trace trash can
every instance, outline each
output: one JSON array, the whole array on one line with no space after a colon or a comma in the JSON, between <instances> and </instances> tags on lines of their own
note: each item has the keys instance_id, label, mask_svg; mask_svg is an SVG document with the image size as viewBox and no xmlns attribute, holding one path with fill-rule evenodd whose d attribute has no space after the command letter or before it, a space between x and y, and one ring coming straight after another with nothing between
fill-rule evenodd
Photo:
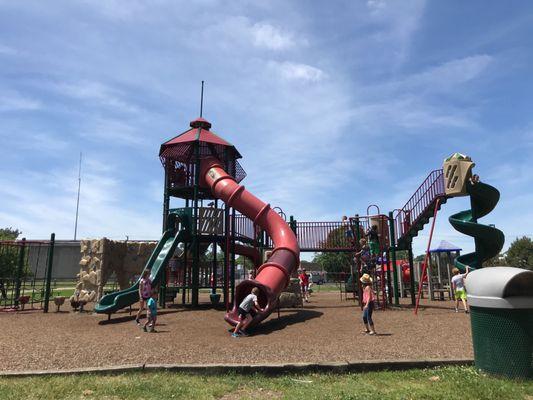
<instances>
[{"instance_id":1,"label":"trash can","mask_svg":"<svg viewBox=\"0 0 533 400\"><path fill-rule=\"evenodd\" d=\"M533 271L509 267L493 267L479 269L470 273L465 281L468 301L471 309L471 318L472 334L475 362L476 367L487 372L515 378L533 378Z\"/></svg>"}]
</instances>

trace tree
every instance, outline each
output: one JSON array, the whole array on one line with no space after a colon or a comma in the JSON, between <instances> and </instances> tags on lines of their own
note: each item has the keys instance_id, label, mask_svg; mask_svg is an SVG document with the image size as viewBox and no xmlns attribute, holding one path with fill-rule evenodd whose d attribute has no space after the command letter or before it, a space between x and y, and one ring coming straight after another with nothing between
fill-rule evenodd
<instances>
[{"instance_id":1,"label":"tree","mask_svg":"<svg viewBox=\"0 0 533 400\"><path fill-rule=\"evenodd\" d=\"M506 266L507 264L506 257L504 254L500 253L499 254L492 258L485 261L483 264L485 267L502 266Z\"/></svg>"},{"instance_id":2,"label":"tree","mask_svg":"<svg viewBox=\"0 0 533 400\"><path fill-rule=\"evenodd\" d=\"M0 244L0 279L3 286L3 279L8 278L13 278L16 276L18 263L19 247L13 245L8 243ZM0 240L14 240L22 233L17 229L15 229L11 228L4 228L0 229ZM5 293L2 294L4 298Z\"/></svg>"},{"instance_id":3,"label":"tree","mask_svg":"<svg viewBox=\"0 0 533 400\"><path fill-rule=\"evenodd\" d=\"M351 262L351 257L349 253L344 253L336 252L328 253L316 253L313 262L319 264L322 269L329 273L350 272L349 266Z\"/></svg>"},{"instance_id":4,"label":"tree","mask_svg":"<svg viewBox=\"0 0 533 400\"><path fill-rule=\"evenodd\" d=\"M507 252L506 259L507 264L510 266L533 270L533 242L531 238L524 236L524 237L516 239L510 246Z\"/></svg>"},{"instance_id":5,"label":"tree","mask_svg":"<svg viewBox=\"0 0 533 400\"><path fill-rule=\"evenodd\" d=\"M322 269L329 273L350 272L350 265L353 256L351 253L339 252L324 252L320 253L316 253L312 262L319 264ZM346 246L346 227L340 227L331 231L322 245L327 248L344 247Z\"/></svg>"},{"instance_id":6,"label":"tree","mask_svg":"<svg viewBox=\"0 0 533 400\"><path fill-rule=\"evenodd\" d=\"M17 229L14 229L11 227L7 228L1 228L0 231L0 240L16 240L17 238L22 232Z\"/></svg>"}]
</instances>

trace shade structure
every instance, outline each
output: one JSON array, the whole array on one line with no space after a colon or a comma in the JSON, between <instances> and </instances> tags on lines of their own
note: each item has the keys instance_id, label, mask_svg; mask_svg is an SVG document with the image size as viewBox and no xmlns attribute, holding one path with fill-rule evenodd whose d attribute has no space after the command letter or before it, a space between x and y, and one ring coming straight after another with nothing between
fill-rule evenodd
<instances>
[{"instance_id":1,"label":"shade structure","mask_svg":"<svg viewBox=\"0 0 533 400\"><path fill-rule=\"evenodd\" d=\"M462 249L455 245L445 240L442 240L436 248L430 249L430 253L448 252L461 251Z\"/></svg>"}]
</instances>

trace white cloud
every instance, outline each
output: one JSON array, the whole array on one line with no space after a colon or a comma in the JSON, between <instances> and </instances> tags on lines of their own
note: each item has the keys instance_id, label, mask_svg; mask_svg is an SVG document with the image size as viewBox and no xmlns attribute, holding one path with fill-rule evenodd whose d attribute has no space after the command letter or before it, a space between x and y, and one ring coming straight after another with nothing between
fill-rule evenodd
<instances>
[{"instance_id":1,"label":"white cloud","mask_svg":"<svg viewBox=\"0 0 533 400\"><path fill-rule=\"evenodd\" d=\"M5 176L0 178L0 195L3 199L2 211L0 211L0 219L4 225L17 227L22 230L24 235L29 238L47 238L53 229L59 239L69 239L73 236L77 186L77 165L69 171L54 170L49 172L20 171L20 176ZM78 237L98 237L123 238L128 235L133 239L156 239L160 232L159 209L145 209L137 201L133 202L124 201L124 184L114 176L113 171L92 170L92 166L100 161L84 164L81 190Z\"/></svg>"},{"instance_id":2,"label":"white cloud","mask_svg":"<svg viewBox=\"0 0 533 400\"><path fill-rule=\"evenodd\" d=\"M244 16L226 16L212 23L207 26L187 44L201 48L209 47L222 49L226 52L236 52L249 51L253 49L257 52L265 49L275 51L292 50L296 49L300 46L307 45L307 40L288 29L265 22L255 22L251 19Z\"/></svg>"},{"instance_id":3,"label":"white cloud","mask_svg":"<svg viewBox=\"0 0 533 400\"><path fill-rule=\"evenodd\" d=\"M393 68L403 63L407 58L413 36L419 28L421 19L425 8L425 0L396 1L374 0L369 0L366 5L370 12L370 21L381 27L370 37L382 47L386 48L390 64Z\"/></svg>"},{"instance_id":4,"label":"white cloud","mask_svg":"<svg viewBox=\"0 0 533 400\"><path fill-rule=\"evenodd\" d=\"M254 46L267 48L273 50L284 50L294 46L296 44L292 34L288 32L284 32L277 28L267 23L256 23L251 28Z\"/></svg>"},{"instance_id":5,"label":"white cloud","mask_svg":"<svg viewBox=\"0 0 533 400\"><path fill-rule=\"evenodd\" d=\"M103 2L96 0L83 0L83 2L92 7L104 16L110 19L120 21L126 21L137 20L145 16L149 8L149 3L137 0L129 0L126 2L119 0L107 0Z\"/></svg>"},{"instance_id":6,"label":"white cloud","mask_svg":"<svg viewBox=\"0 0 533 400\"><path fill-rule=\"evenodd\" d=\"M15 91L9 90L5 90L0 97L0 112L7 111L29 111L41 109L43 107L41 102L39 100L25 96Z\"/></svg>"},{"instance_id":7,"label":"white cloud","mask_svg":"<svg viewBox=\"0 0 533 400\"><path fill-rule=\"evenodd\" d=\"M317 82L323 80L327 75L320 69L306 64L302 64L290 62L277 62L273 61L269 63L283 78L287 80L291 80L309 82Z\"/></svg>"},{"instance_id":8,"label":"white cloud","mask_svg":"<svg viewBox=\"0 0 533 400\"><path fill-rule=\"evenodd\" d=\"M108 142L118 143L131 146L140 146L146 144L146 139L135 124L121 119L96 117L86 121L84 128L80 133L81 137L86 137L97 142Z\"/></svg>"},{"instance_id":9,"label":"white cloud","mask_svg":"<svg viewBox=\"0 0 533 400\"><path fill-rule=\"evenodd\" d=\"M0 44L0 55L7 55L9 56L13 55L17 55L19 52L15 49L11 47L6 45Z\"/></svg>"},{"instance_id":10,"label":"white cloud","mask_svg":"<svg viewBox=\"0 0 533 400\"><path fill-rule=\"evenodd\" d=\"M403 89L409 87L413 88L422 87L426 88L431 91L436 91L440 89L454 89L458 86L470 81L478 77L487 69L494 59L491 55L483 54L481 55L475 55L448 61L436 67L431 68L421 73L412 75L400 83Z\"/></svg>"},{"instance_id":11,"label":"white cloud","mask_svg":"<svg viewBox=\"0 0 533 400\"><path fill-rule=\"evenodd\" d=\"M38 149L39 152L54 152L64 150L67 148L69 143L56 135L45 133L28 133L23 141L17 139L17 144L22 148L30 149L33 150Z\"/></svg>"},{"instance_id":12,"label":"white cloud","mask_svg":"<svg viewBox=\"0 0 533 400\"><path fill-rule=\"evenodd\" d=\"M472 97L476 91L475 83L491 65L495 61L493 56L482 54L447 61L419 72L363 88L364 95L359 104L354 107L353 116L362 127L372 131L374 135L387 134L385 127L390 129L399 127L412 129L411 133L424 132L422 128L442 127L466 129L477 129L478 103L465 106L463 101L463 107L456 107L453 102L442 102L440 97L444 92L449 96L454 96L462 100ZM469 83L469 90L464 90Z\"/></svg>"},{"instance_id":13,"label":"white cloud","mask_svg":"<svg viewBox=\"0 0 533 400\"><path fill-rule=\"evenodd\" d=\"M106 85L100 82L90 81L81 81L73 83L62 83L55 86L56 90L62 94L77 99L95 102L96 104L107 107L112 107L121 111L136 113L140 111L138 107L122 99L124 96L121 92Z\"/></svg>"}]
</instances>

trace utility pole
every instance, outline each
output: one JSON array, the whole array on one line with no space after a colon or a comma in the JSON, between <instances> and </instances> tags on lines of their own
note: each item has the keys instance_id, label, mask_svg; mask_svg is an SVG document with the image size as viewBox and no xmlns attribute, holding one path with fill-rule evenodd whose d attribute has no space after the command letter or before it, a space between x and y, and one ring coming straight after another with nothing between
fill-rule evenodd
<instances>
[{"instance_id":1,"label":"utility pole","mask_svg":"<svg viewBox=\"0 0 533 400\"><path fill-rule=\"evenodd\" d=\"M78 217L79 211L80 192L81 186L81 174L82 156L82 152L80 152L79 162L78 181L77 201L76 208L75 223L74 236L74 240L78 239L77 238Z\"/></svg>"}]
</instances>

